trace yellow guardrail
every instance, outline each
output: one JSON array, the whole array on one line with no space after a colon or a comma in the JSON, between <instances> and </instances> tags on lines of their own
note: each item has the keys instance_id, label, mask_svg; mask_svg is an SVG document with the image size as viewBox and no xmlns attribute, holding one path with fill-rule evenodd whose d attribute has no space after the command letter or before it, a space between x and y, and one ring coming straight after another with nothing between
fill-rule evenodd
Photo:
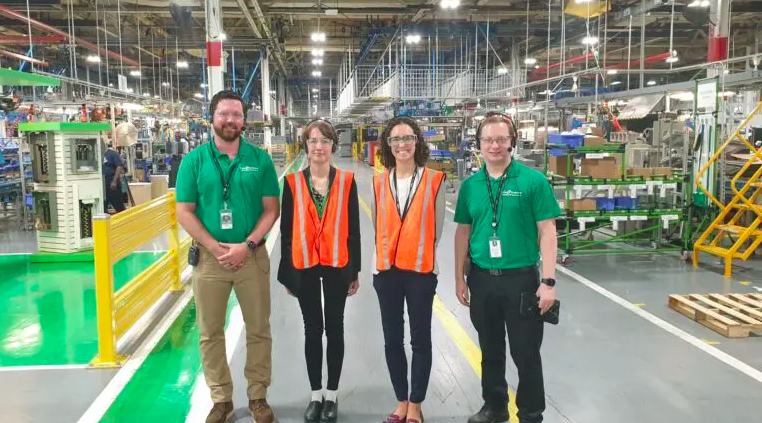
<instances>
[{"instance_id":1,"label":"yellow guardrail","mask_svg":"<svg viewBox=\"0 0 762 423\"><path fill-rule=\"evenodd\" d=\"M119 355L116 342L168 291L183 291L180 275L188 266L187 256L191 243L191 238L180 240L175 208L176 204L175 193L171 192L161 197L129 209L114 216L98 215L93 218L94 250L98 338L98 354L91 364L96 367L117 367L124 363L125 357ZM169 236L169 249L163 256L115 292L113 269L114 264L131 254L138 248L166 231Z\"/></svg>"}]
</instances>

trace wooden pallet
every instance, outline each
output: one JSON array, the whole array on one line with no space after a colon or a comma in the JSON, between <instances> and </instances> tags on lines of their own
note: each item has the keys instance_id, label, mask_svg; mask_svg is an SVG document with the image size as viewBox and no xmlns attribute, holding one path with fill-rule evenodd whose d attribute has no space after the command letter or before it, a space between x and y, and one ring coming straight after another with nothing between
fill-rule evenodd
<instances>
[{"instance_id":1,"label":"wooden pallet","mask_svg":"<svg viewBox=\"0 0 762 423\"><path fill-rule=\"evenodd\" d=\"M762 335L762 294L703 294L669 295L669 307L674 310L728 338L741 338L746 337L755 332Z\"/></svg>"}]
</instances>

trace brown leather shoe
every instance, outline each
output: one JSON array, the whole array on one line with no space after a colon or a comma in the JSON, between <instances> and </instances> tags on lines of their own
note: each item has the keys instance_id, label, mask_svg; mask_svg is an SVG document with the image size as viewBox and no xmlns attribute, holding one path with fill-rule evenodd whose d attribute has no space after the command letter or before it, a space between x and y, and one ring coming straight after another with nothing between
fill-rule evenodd
<instances>
[{"instance_id":1,"label":"brown leather shoe","mask_svg":"<svg viewBox=\"0 0 762 423\"><path fill-rule=\"evenodd\" d=\"M256 423L273 423L275 419L273 411L266 399L262 399L252 400L249 401L249 410L254 418Z\"/></svg>"},{"instance_id":2,"label":"brown leather shoe","mask_svg":"<svg viewBox=\"0 0 762 423\"><path fill-rule=\"evenodd\" d=\"M233 416L234 412L234 407L232 402L224 402L222 403L215 403L206 419L206 423L225 423Z\"/></svg>"}]
</instances>

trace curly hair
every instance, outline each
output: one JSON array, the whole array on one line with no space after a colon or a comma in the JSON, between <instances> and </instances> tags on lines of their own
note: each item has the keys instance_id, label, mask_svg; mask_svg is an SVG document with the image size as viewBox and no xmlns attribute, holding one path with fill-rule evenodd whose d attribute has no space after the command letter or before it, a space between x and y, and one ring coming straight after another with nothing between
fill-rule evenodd
<instances>
[{"instance_id":1,"label":"curly hair","mask_svg":"<svg viewBox=\"0 0 762 423\"><path fill-rule=\"evenodd\" d=\"M380 146L377 150L376 154L381 163L387 170L395 167L396 161L388 141L392 130L399 125L407 125L412 129L417 138L415 149L414 158L415 164L420 167L425 166L428 160L430 151L428 145L424 142L422 132L419 126L415 120L409 117L403 116L399 116L389 120L385 125L384 129L381 135L381 141Z\"/></svg>"}]
</instances>

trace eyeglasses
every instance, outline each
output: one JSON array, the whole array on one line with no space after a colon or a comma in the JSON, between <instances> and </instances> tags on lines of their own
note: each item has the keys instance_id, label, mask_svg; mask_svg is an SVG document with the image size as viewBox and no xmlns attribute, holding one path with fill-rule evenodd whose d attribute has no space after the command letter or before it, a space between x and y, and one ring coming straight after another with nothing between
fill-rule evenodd
<instances>
[{"instance_id":1,"label":"eyeglasses","mask_svg":"<svg viewBox=\"0 0 762 423\"><path fill-rule=\"evenodd\" d=\"M311 138L307 141L309 145L318 145L316 144L329 145L333 143L334 142L330 139L324 138Z\"/></svg>"},{"instance_id":2,"label":"eyeglasses","mask_svg":"<svg viewBox=\"0 0 762 423\"><path fill-rule=\"evenodd\" d=\"M235 120L241 120L245 117L242 113L236 112L216 112L215 115L216 116L223 119L227 119L231 118Z\"/></svg>"},{"instance_id":3,"label":"eyeglasses","mask_svg":"<svg viewBox=\"0 0 762 423\"><path fill-rule=\"evenodd\" d=\"M496 143L499 145L503 145L503 146L508 144L511 143L511 137L496 137L494 138L484 138L480 139L480 143L483 144L488 145Z\"/></svg>"},{"instance_id":4,"label":"eyeglasses","mask_svg":"<svg viewBox=\"0 0 762 423\"><path fill-rule=\"evenodd\" d=\"M390 145L398 145L404 143L415 143L418 139L419 138L415 135L407 135L403 136L400 136L387 138Z\"/></svg>"}]
</instances>

